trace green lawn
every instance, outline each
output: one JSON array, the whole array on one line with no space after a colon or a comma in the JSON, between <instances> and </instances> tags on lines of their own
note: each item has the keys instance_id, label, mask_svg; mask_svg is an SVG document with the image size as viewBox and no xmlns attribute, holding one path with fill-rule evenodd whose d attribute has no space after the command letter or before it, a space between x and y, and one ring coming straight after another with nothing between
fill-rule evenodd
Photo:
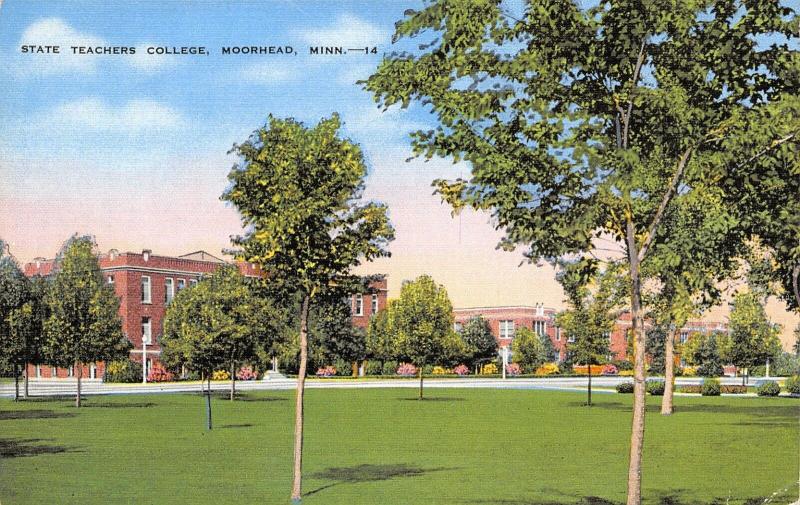
<instances>
[{"instance_id":1,"label":"green lawn","mask_svg":"<svg viewBox=\"0 0 800 505\"><path fill-rule=\"evenodd\" d=\"M631 395L597 394L594 408L583 407L584 394L543 391L442 389L426 391L431 401L413 401L414 390L382 389L308 390L307 396L304 504L551 504L624 502L625 494ZM248 393L243 402L214 399L214 431L204 431L204 400L196 395L89 397L82 409L75 409L69 400L31 401L22 404L0 399L0 504L274 504L289 503L293 415L293 392ZM676 398L676 414L666 418L657 414L657 398L651 398L645 442L644 497L652 504L735 503L758 500L785 489L771 503L787 503L797 497L800 400L784 398Z\"/></svg>"}]
</instances>

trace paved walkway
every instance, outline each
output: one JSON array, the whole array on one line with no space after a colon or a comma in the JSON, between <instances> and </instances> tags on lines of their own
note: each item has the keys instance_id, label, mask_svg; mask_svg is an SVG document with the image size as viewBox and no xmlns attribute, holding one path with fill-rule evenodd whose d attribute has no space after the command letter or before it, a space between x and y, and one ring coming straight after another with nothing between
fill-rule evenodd
<instances>
[{"instance_id":1,"label":"paved walkway","mask_svg":"<svg viewBox=\"0 0 800 505\"><path fill-rule=\"evenodd\" d=\"M587 377L553 377L549 378L510 378L505 380L497 378L425 378L425 388L483 388L506 389L529 389L575 391L586 391ZM86 395L119 394L142 394L199 392L201 388L200 381L140 384L105 384L98 380L84 380L82 382L82 393ZM306 388L417 388L419 384L417 379L320 379L312 378L306 381ZM30 381L30 396L47 396L74 395L76 390L76 381L72 379L39 379ZM237 381L236 389L240 391L269 390L287 390L296 388L296 380L283 378L254 381ZM630 377L600 377L592 377L593 392L604 393L614 393L613 388L621 382L632 381ZM0 397L14 398L14 382L0 384ZM695 385L702 383L702 378L691 377L681 377L676 379L676 385ZM212 391L227 391L230 387L229 381L218 381L211 384ZM741 385L741 378L721 378L721 384L732 385ZM750 379L750 386L765 379Z\"/></svg>"}]
</instances>

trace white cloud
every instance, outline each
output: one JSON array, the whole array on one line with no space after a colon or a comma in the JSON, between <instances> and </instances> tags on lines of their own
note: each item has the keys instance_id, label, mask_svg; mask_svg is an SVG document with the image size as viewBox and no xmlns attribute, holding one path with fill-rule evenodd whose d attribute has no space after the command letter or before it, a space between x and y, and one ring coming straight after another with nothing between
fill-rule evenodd
<instances>
[{"instance_id":1,"label":"white cloud","mask_svg":"<svg viewBox=\"0 0 800 505\"><path fill-rule=\"evenodd\" d=\"M375 105L369 104L350 110L341 111L345 130L354 136L353 140L362 143L373 143L377 145L409 145L408 133L421 129L426 130L431 127L423 123L409 119L407 111L398 107L393 107L385 111Z\"/></svg>"},{"instance_id":2,"label":"white cloud","mask_svg":"<svg viewBox=\"0 0 800 505\"><path fill-rule=\"evenodd\" d=\"M131 100L121 107L113 107L103 100L95 97L87 97L60 104L42 115L36 123L39 128L53 130L59 128L95 131L118 132L133 132L137 133L146 132L156 133L161 130L172 130L185 125L186 121L179 111L171 107L152 100L142 99Z\"/></svg>"},{"instance_id":3,"label":"white cloud","mask_svg":"<svg viewBox=\"0 0 800 505\"><path fill-rule=\"evenodd\" d=\"M251 83L268 85L290 81L295 79L299 76L297 68L289 68L277 65L272 62L265 61L263 62L255 63L242 68L237 74L237 78Z\"/></svg>"},{"instance_id":4,"label":"white cloud","mask_svg":"<svg viewBox=\"0 0 800 505\"><path fill-rule=\"evenodd\" d=\"M19 46L31 45L40 46L60 46L60 54L17 54L19 72L24 75L33 74L41 74L48 75L73 72L92 72L99 57L91 55L75 55L69 46L101 46L106 44L102 38L78 31L61 19L57 18L46 18L37 21L30 25L23 33L19 42Z\"/></svg>"},{"instance_id":5,"label":"white cloud","mask_svg":"<svg viewBox=\"0 0 800 505\"><path fill-rule=\"evenodd\" d=\"M347 48L357 48L372 45L386 44L389 40L390 33L352 14L340 14L336 19L333 25L324 28L308 29L297 32L301 40L310 45L328 45L343 46Z\"/></svg>"}]
</instances>

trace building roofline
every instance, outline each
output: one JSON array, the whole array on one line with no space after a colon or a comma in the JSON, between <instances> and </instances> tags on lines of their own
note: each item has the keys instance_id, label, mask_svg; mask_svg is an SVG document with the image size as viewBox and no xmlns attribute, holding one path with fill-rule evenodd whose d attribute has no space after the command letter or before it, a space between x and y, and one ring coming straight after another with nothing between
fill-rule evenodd
<instances>
[{"instance_id":1,"label":"building roofline","mask_svg":"<svg viewBox=\"0 0 800 505\"><path fill-rule=\"evenodd\" d=\"M455 312L459 311L492 310L516 310L520 309L529 310L536 310L541 307L526 305L510 305L506 306L490 306L468 307L454 308L453 311ZM540 306L545 310L556 312L556 309L550 307Z\"/></svg>"}]
</instances>

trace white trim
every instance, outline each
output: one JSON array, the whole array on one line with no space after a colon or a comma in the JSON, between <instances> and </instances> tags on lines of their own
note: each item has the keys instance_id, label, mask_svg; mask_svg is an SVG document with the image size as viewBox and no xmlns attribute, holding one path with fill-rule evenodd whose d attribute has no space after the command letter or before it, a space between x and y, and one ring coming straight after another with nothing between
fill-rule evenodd
<instances>
[{"instance_id":1,"label":"white trim","mask_svg":"<svg viewBox=\"0 0 800 505\"><path fill-rule=\"evenodd\" d=\"M174 278L170 277L165 277L164 281L165 291L165 304L169 304L174 298L175 294L175 282ZM169 284L169 287L166 285Z\"/></svg>"},{"instance_id":2,"label":"white trim","mask_svg":"<svg viewBox=\"0 0 800 505\"><path fill-rule=\"evenodd\" d=\"M354 295L354 302L353 315L358 316L364 316L364 306L363 295L359 293L359 294Z\"/></svg>"},{"instance_id":3,"label":"white trim","mask_svg":"<svg viewBox=\"0 0 800 505\"><path fill-rule=\"evenodd\" d=\"M372 294L371 299L371 313L374 314L378 312L379 308L379 299L377 294Z\"/></svg>"},{"instance_id":4,"label":"white trim","mask_svg":"<svg viewBox=\"0 0 800 505\"><path fill-rule=\"evenodd\" d=\"M140 280L141 298L141 303L146 304L152 304L152 279L150 276L142 275ZM145 285L146 284L147 288L145 291ZM145 279L147 280L145 284Z\"/></svg>"},{"instance_id":5,"label":"white trim","mask_svg":"<svg viewBox=\"0 0 800 505\"><path fill-rule=\"evenodd\" d=\"M105 273L109 272L124 271L128 271L148 273L169 274L176 275L191 276L210 275L214 272L204 272L188 270L167 269L135 266L124 266L117 266L101 268L101 272Z\"/></svg>"}]
</instances>

